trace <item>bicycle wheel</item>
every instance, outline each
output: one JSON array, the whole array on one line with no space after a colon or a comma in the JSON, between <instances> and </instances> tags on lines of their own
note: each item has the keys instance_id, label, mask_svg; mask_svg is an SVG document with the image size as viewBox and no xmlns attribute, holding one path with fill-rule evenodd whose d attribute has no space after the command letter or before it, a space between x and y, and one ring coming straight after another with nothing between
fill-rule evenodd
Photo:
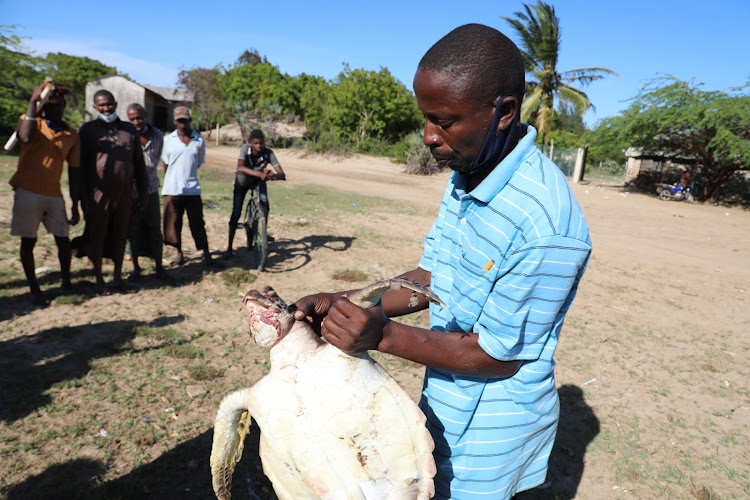
<instances>
[{"instance_id":1,"label":"bicycle wheel","mask_svg":"<svg viewBox=\"0 0 750 500\"><path fill-rule=\"evenodd\" d=\"M245 219L243 225L245 229L247 240L247 250L252 251L255 238L254 218L256 210L254 200L252 195L247 205Z\"/></svg>"},{"instance_id":2,"label":"bicycle wheel","mask_svg":"<svg viewBox=\"0 0 750 500\"><path fill-rule=\"evenodd\" d=\"M256 210L254 219L253 220L253 226L255 229L255 238L253 252L255 259L256 268L260 270L264 270L268 254L267 228L263 212L260 210Z\"/></svg>"}]
</instances>

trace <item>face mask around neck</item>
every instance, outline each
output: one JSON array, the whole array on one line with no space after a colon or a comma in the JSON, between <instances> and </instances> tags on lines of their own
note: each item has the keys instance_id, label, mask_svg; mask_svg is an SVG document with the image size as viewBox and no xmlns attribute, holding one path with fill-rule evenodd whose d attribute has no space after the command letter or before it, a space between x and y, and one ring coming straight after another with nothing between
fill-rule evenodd
<instances>
[{"instance_id":1,"label":"face mask around neck","mask_svg":"<svg viewBox=\"0 0 750 500\"><path fill-rule=\"evenodd\" d=\"M508 138L512 128L516 125L518 118L518 114L511 125L496 135L497 124L498 124L504 96L499 96L491 124L480 151L476 158L473 166L466 175L473 176L480 174L496 166L499 161L508 151Z\"/></svg>"},{"instance_id":2,"label":"face mask around neck","mask_svg":"<svg viewBox=\"0 0 750 500\"><path fill-rule=\"evenodd\" d=\"M111 123L117 120L118 116L115 112L110 115L104 115L100 113L98 117L98 119L99 119L107 123Z\"/></svg>"}]
</instances>

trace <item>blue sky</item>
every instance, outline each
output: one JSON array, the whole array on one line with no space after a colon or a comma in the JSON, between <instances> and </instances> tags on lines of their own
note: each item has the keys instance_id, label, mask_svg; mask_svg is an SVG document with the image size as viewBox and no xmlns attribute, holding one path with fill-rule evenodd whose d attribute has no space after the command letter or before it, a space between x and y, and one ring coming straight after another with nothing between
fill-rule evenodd
<instances>
[{"instance_id":1,"label":"blue sky","mask_svg":"<svg viewBox=\"0 0 750 500\"><path fill-rule=\"evenodd\" d=\"M39 55L52 51L91 57L113 66L143 84L174 86L179 69L232 64L246 48L255 48L283 72L294 76L302 72L334 79L344 65L377 71L384 66L410 90L417 61L434 42L460 24L476 22L494 26L515 40L514 34L502 17L523 9L520 0L479 0L418 2L382 0L375 2L335 1L197 2L190 0L176 2L131 0L119 2L75 0L66 4L47 0L0 0L0 25L15 25L27 48ZM596 108L585 115L587 125L618 113L649 79L667 74L704 83L706 90L726 90L750 82L750 37L746 36L750 10L750 0L715 0L709 3L690 0L551 0L561 21L562 41L558 70L597 66L612 68L620 74L594 83L585 90Z\"/></svg>"}]
</instances>

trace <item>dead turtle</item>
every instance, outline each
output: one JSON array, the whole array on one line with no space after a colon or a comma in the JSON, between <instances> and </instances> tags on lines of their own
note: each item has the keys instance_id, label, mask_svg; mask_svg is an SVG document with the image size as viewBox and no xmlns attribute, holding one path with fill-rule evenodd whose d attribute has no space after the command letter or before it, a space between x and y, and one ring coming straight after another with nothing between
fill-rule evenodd
<instances>
[{"instance_id":1,"label":"dead turtle","mask_svg":"<svg viewBox=\"0 0 750 500\"><path fill-rule=\"evenodd\" d=\"M270 348L271 371L251 387L235 391L224 398L217 413L210 461L214 491L219 499L230 499L232 473L241 456L243 445L252 417L261 428L260 455L264 470L280 500L294 500L314 498L333 499L430 499L434 494L433 478L437 470L432 454L434 443L425 425L425 416L411 398L385 370L366 353L351 357L318 337L308 323L294 320L293 311L269 286L260 291L252 290L246 294L244 301L250 314L251 334L258 345ZM430 289L404 279L379 281L348 297L353 303L366 308L377 305L383 293L392 288L406 288L425 297L432 302L441 302Z\"/></svg>"}]
</instances>

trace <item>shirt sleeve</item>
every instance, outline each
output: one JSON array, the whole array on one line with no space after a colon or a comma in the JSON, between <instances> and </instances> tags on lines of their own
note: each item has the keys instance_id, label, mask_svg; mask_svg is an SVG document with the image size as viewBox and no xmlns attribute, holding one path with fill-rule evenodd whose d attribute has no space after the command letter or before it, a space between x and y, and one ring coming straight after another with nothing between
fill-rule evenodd
<instances>
[{"instance_id":1,"label":"shirt sleeve","mask_svg":"<svg viewBox=\"0 0 750 500\"><path fill-rule=\"evenodd\" d=\"M575 295L580 280L589 258L591 247L587 242L559 236L550 236L531 241L513 253L504 261L474 329L479 335L479 345L491 356L501 361L516 360L534 360L539 357L551 334L559 328Z\"/></svg>"},{"instance_id":2,"label":"shirt sleeve","mask_svg":"<svg viewBox=\"0 0 750 500\"><path fill-rule=\"evenodd\" d=\"M68 168L79 168L80 166L81 144L79 135L75 132L73 145L70 149L66 158Z\"/></svg>"},{"instance_id":3,"label":"shirt sleeve","mask_svg":"<svg viewBox=\"0 0 750 500\"><path fill-rule=\"evenodd\" d=\"M436 224L437 226L437 221L435 221L424 239L424 249L423 254L419 262L418 267L424 269L425 271L432 272L433 264L434 251L435 235L437 231Z\"/></svg>"},{"instance_id":4,"label":"shirt sleeve","mask_svg":"<svg viewBox=\"0 0 750 500\"><path fill-rule=\"evenodd\" d=\"M165 164L170 165L169 154L169 138L165 137L163 141L163 147L161 155L161 159Z\"/></svg>"},{"instance_id":5,"label":"shirt sleeve","mask_svg":"<svg viewBox=\"0 0 750 500\"><path fill-rule=\"evenodd\" d=\"M154 163L153 167L156 168L161 157L163 151L164 139L164 134L159 131L152 134L152 139L153 143L152 146L154 151L153 155L153 159Z\"/></svg>"},{"instance_id":6,"label":"shirt sleeve","mask_svg":"<svg viewBox=\"0 0 750 500\"><path fill-rule=\"evenodd\" d=\"M246 160L249 146L246 142L242 147L241 147L238 159L245 160Z\"/></svg>"},{"instance_id":7,"label":"shirt sleeve","mask_svg":"<svg viewBox=\"0 0 750 500\"><path fill-rule=\"evenodd\" d=\"M205 140L201 138L200 143L200 148L197 160L198 160L198 166L203 165L205 162L206 146Z\"/></svg>"},{"instance_id":8,"label":"shirt sleeve","mask_svg":"<svg viewBox=\"0 0 750 500\"><path fill-rule=\"evenodd\" d=\"M274 167L276 167L280 165L274 152L269 150L269 160L270 164Z\"/></svg>"}]
</instances>

